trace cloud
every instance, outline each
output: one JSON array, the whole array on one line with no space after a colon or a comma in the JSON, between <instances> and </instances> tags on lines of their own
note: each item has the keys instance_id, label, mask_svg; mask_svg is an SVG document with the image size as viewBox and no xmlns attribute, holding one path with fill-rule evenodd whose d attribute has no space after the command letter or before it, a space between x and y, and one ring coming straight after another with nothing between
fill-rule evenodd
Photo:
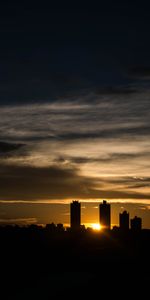
<instances>
[{"instance_id":1,"label":"cloud","mask_svg":"<svg viewBox=\"0 0 150 300\"><path fill-rule=\"evenodd\" d=\"M8 141L26 143L26 142L48 140L57 140L98 139L104 139L130 137L135 137L148 136L150 131L149 120L150 116L149 109L149 91L144 91L142 92L128 95L124 94L113 94L97 95L93 93L82 96L77 96L74 100L69 98L57 101L40 103L38 104L31 104L11 106L5 106L1 107L0 134L2 141Z\"/></svg>"},{"instance_id":2,"label":"cloud","mask_svg":"<svg viewBox=\"0 0 150 300\"><path fill-rule=\"evenodd\" d=\"M128 199L130 198L138 200L143 199L150 199L150 194L139 193L128 190L120 190L115 189L115 183L113 189L107 189L104 184L104 180L102 181L98 178L86 177L80 174L79 170L75 169L68 168L64 169L58 166L44 167L18 166L5 165L1 165L0 172L0 200L7 201L12 200L16 201L22 200L27 201L46 200L81 199L97 199L101 198L118 199Z\"/></svg>"},{"instance_id":3,"label":"cloud","mask_svg":"<svg viewBox=\"0 0 150 300\"><path fill-rule=\"evenodd\" d=\"M0 154L7 154L14 151L19 149L23 147L24 145L25 144L15 143L11 143L0 141Z\"/></svg>"},{"instance_id":4,"label":"cloud","mask_svg":"<svg viewBox=\"0 0 150 300\"><path fill-rule=\"evenodd\" d=\"M25 225L35 224L37 223L37 219L34 217L30 217L32 218L0 218L0 224L3 225L8 224Z\"/></svg>"},{"instance_id":5,"label":"cloud","mask_svg":"<svg viewBox=\"0 0 150 300\"><path fill-rule=\"evenodd\" d=\"M114 90L103 93L96 94L94 90L87 94L69 98L64 98L54 101L17 105L6 105L1 107L0 130L0 135L2 142L0 146L3 152L0 158L1 169L0 174L1 201L6 200L28 201L33 200L47 201L49 199L53 200L78 198L83 199L89 199L102 197L112 199L148 199L149 195L148 187L150 183L133 181L132 177L148 177L149 171L149 163L150 149L149 136L150 128L149 124L150 114L149 90L147 89L134 92L132 89L114 88Z\"/></svg>"},{"instance_id":6,"label":"cloud","mask_svg":"<svg viewBox=\"0 0 150 300\"><path fill-rule=\"evenodd\" d=\"M63 169L56 166L42 168L42 167L21 166L1 165L0 177L1 181L0 183L1 193L0 198L8 200L19 200L57 199L57 198L61 199L84 194L88 193L88 184L89 180L87 180L77 175L76 170L70 169ZM75 188L78 187L78 189Z\"/></svg>"},{"instance_id":7,"label":"cloud","mask_svg":"<svg viewBox=\"0 0 150 300\"><path fill-rule=\"evenodd\" d=\"M94 156L95 157L76 156L70 156L64 155L57 157L54 161L54 162L59 163L63 163L68 162L79 165L93 163L105 163L121 161L125 161L141 159L147 157L148 160L150 157L150 153L148 152L143 152L138 153L107 153L109 154L102 153L104 154L98 157Z\"/></svg>"},{"instance_id":8,"label":"cloud","mask_svg":"<svg viewBox=\"0 0 150 300\"><path fill-rule=\"evenodd\" d=\"M116 138L121 136L123 137L136 135L141 136L139 135L149 136L150 128L150 127L148 124L147 126L140 124L142 125L135 125L135 127L122 128L124 127L120 126L120 128L108 128L101 130L96 130L92 132L92 130L88 132L77 132L63 133L59 135L58 134L58 139L70 140L85 139L90 139L101 138L105 139L112 138Z\"/></svg>"},{"instance_id":9,"label":"cloud","mask_svg":"<svg viewBox=\"0 0 150 300\"><path fill-rule=\"evenodd\" d=\"M106 178L101 178L101 181L104 181L107 185L111 184L115 186L117 185L121 187L123 188L121 189L128 190L137 189L145 187L149 188L150 186L150 177L138 177L124 176L120 176L112 177L110 176Z\"/></svg>"}]
</instances>

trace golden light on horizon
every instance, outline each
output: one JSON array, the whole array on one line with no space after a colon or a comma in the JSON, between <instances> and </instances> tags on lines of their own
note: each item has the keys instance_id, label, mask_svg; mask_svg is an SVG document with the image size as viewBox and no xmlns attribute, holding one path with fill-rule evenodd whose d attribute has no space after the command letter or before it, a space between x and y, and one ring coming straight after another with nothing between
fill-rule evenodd
<instances>
[{"instance_id":1,"label":"golden light on horizon","mask_svg":"<svg viewBox=\"0 0 150 300\"><path fill-rule=\"evenodd\" d=\"M102 229L101 225L98 223L92 223L91 226L93 230L98 230L98 231Z\"/></svg>"}]
</instances>

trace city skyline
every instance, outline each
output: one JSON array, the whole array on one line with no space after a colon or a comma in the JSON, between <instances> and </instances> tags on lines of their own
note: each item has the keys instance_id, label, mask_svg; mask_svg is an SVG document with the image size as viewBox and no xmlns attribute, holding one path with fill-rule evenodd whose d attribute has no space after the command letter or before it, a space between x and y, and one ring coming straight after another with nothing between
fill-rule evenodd
<instances>
[{"instance_id":1,"label":"city skyline","mask_svg":"<svg viewBox=\"0 0 150 300\"><path fill-rule=\"evenodd\" d=\"M13 203L8 206L5 204L8 217L5 219L0 220L0 225L14 224L23 226L27 226L31 224L35 224L44 226L48 223L63 223L66 227L70 226L70 204L72 200L67 203L55 203L51 204L47 203L37 203L33 205L28 203ZM111 201L107 199L107 201L111 204L112 208L111 215L111 226L119 226L119 214L126 210L126 211L130 211L130 217L134 219L134 216L138 216L143 219L142 227L146 229L150 229L149 223L150 221L149 214L149 210L145 209L145 205L137 205L137 206L133 203L125 204L127 203L116 203ZM99 200L100 201L90 203L78 200L81 204L81 224L83 224L87 227L93 226L95 224L99 224L99 204L102 203L103 199ZM16 210L21 217L16 218ZM4 212L1 208L1 213Z\"/></svg>"},{"instance_id":2,"label":"city skyline","mask_svg":"<svg viewBox=\"0 0 150 300\"><path fill-rule=\"evenodd\" d=\"M99 205L99 222L97 223L90 224L92 229L97 230L104 231L113 229L118 228L123 231L127 231L130 229L137 230L141 230L142 228L142 220L143 219L138 216L134 216L133 218L130 218L130 213L125 210L123 212L119 213L119 222L118 226L113 226L111 222L111 215L112 207L110 203L105 200L103 200ZM82 229L82 225L86 226L84 225L82 221L81 214L81 209L82 207L80 202L76 200L73 200L70 204L70 228L73 230L78 231Z\"/></svg>"},{"instance_id":3,"label":"city skyline","mask_svg":"<svg viewBox=\"0 0 150 300\"><path fill-rule=\"evenodd\" d=\"M98 213L97 220L95 218L95 222L88 223L83 221L83 218L82 209L86 209L83 203L77 200L73 200L69 205L69 223L63 223L58 220L55 224L54 220L50 220L52 221L47 223L41 224L35 222L31 222L30 218L28 223L23 223L21 219L19 223L15 223L13 219L11 223L7 222L2 224L0 224L0 226L5 226L10 225L14 226L29 227L33 225L45 228L48 228L49 226L60 227L64 228L64 230L66 230L70 228L73 230L78 231L82 230L83 226L86 229L90 228L97 231L102 231L115 229L119 228L124 231L131 229L135 230L148 229L147 227L143 227L143 222L142 218L138 215L137 217L137 214L133 215L131 215L129 211L124 210L124 207L121 207L122 209L123 210L118 212L118 223L111 223L114 208L112 203L108 202L107 200L103 200L98 203L98 205L99 206L93 207L98 209Z\"/></svg>"}]
</instances>

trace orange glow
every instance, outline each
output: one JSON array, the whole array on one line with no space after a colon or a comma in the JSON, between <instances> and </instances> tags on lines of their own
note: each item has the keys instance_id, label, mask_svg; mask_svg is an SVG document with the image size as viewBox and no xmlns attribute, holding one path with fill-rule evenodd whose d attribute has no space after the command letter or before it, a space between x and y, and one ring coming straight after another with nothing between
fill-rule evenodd
<instances>
[{"instance_id":1,"label":"orange glow","mask_svg":"<svg viewBox=\"0 0 150 300\"><path fill-rule=\"evenodd\" d=\"M91 226L93 230L101 230L102 228L100 224L98 223L92 223Z\"/></svg>"}]
</instances>

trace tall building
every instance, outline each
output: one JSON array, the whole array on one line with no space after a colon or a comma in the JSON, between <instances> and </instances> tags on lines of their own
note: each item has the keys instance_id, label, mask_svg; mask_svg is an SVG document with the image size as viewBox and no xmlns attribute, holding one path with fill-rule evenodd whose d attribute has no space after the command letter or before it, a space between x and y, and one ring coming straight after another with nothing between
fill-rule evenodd
<instances>
[{"instance_id":1,"label":"tall building","mask_svg":"<svg viewBox=\"0 0 150 300\"><path fill-rule=\"evenodd\" d=\"M127 211L123 211L123 212L119 214L119 221L120 229L125 230L129 230L129 213Z\"/></svg>"},{"instance_id":2,"label":"tall building","mask_svg":"<svg viewBox=\"0 0 150 300\"><path fill-rule=\"evenodd\" d=\"M80 229L81 221L81 204L77 201L73 201L71 204L70 218L71 228L72 229L76 229L74 230Z\"/></svg>"},{"instance_id":3,"label":"tall building","mask_svg":"<svg viewBox=\"0 0 150 300\"><path fill-rule=\"evenodd\" d=\"M142 219L139 217L135 216L132 220L131 218L131 230L138 231L140 231L142 228Z\"/></svg>"},{"instance_id":4,"label":"tall building","mask_svg":"<svg viewBox=\"0 0 150 300\"><path fill-rule=\"evenodd\" d=\"M108 204L106 200L103 200L103 203L100 204L99 209L100 209L99 213L100 219L100 223L104 230L105 229L110 229L111 227L111 208L109 202Z\"/></svg>"}]
</instances>

